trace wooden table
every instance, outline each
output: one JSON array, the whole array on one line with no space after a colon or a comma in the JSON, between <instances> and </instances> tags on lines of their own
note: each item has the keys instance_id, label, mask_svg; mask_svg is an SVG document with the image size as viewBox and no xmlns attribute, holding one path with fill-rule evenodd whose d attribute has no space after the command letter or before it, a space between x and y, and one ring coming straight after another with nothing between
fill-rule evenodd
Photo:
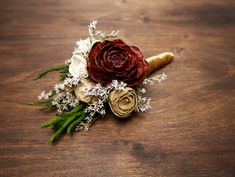
<instances>
[{"instance_id":1,"label":"wooden table","mask_svg":"<svg viewBox=\"0 0 235 177\"><path fill-rule=\"evenodd\" d=\"M231 177L235 175L235 30L235 1L211 0L184 1L180 0L153 0L149 1L127 0L95 0L91 1L85 0L50 0L35 1L27 0L6 0L0 2L0 152L0 177L40 177L44 176L57 177L91 176L106 177L161 177L165 176L174 177L194 176L223 177ZM96 122L89 131L83 131L70 136L63 136L57 144L48 146L47 141L51 133L50 129L40 130L41 123L52 117L54 113L43 113L36 107L27 106L27 103L35 99L43 89L50 89L58 80L55 73L37 82L31 81L35 74L48 67L63 64L64 60L70 57L76 40L87 36L87 25L93 19L97 19L99 28L107 32L114 30L120 30L120 37L129 43L139 46L146 57L165 51L173 51L176 56L174 62L154 74L165 72L169 77L166 81L148 88L148 94L152 99L152 109L145 113L137 114L127 121L120 121L110 114Z\"/></svg>"}]
</instances>

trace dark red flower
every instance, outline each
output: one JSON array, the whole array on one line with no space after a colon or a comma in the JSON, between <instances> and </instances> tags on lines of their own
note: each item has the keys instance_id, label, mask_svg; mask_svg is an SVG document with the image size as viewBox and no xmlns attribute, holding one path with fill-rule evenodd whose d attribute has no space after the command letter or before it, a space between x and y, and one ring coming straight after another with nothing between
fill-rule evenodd
<instances>
[{"instance_id":1,"label":"dark red flower","mask_svg":"<svg viewBox=\"0 0 235 177\"><path fill-rule=\"evenodd\" d=\"M107 84L112 82L112 80L117 80L122 81L126 83L131 87L135 86L139 84L144 80L147 75L149 67L148 63L144 58L141 52L138 48L134 46L130 46L126 44L120 39L110 41L106 40L103 42L97 42L93 45L89 54L87 65L88 74L91 79L95 81L103 84Z\"/></svg>"}]
</instances>

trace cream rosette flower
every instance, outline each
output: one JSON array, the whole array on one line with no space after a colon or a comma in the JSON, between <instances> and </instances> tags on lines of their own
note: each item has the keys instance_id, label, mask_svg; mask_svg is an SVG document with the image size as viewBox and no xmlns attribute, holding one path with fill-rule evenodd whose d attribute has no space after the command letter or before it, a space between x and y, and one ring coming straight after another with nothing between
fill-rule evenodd
<instances>
[{"instance_id":1,"label":"cream rosette flower","mask_svg":"<svg viewBox=\"0 0 235 177\"><path fill-rule=\"evenodd\" d=\"M88 77L87 67L86 63L86 59L80 55L76 54L74 55L73 55L71 59L71 63L69 67L69 71L72 76L78 78L83 79L87 77Z\"/></svg>"},{"instance_id":2,"label":"cream rosette flower","mask_svg":"<svg viewBox=\"0 0 235 177\"><path fill-rule=\"evenodd\" d=\"M74 88L74 92L77 98L82 101L86 103L90 103L96 100L97 99L93 96L88 95L85 93L85 89L87 85L89 85L93 86L95 84L89 79L85 79Z\"/></svg>"},{"instance_id":3,"label":"cream rosette flower","mask_svg":"<svg viewBox=\"0 0 235 177\"><path fill-rule=\"evenodd\" d=\"M113 113L117 116L121 118L125 118L129 116L132 112L136 110L137 104L137 96L135 90L129 87L125 87L124 90L118 91L120 90L112 90L109 95L108 102L111 109Z\"/></svg>"}]
</instances>

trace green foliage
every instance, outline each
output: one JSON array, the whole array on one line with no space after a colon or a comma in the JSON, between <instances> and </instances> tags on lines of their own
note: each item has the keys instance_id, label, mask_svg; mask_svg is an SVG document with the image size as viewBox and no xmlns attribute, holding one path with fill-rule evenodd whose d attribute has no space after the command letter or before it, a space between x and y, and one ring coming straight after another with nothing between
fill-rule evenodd
<instances>
[{"instance_id":1,"label":"green foliage","mask_svg":"<svg viewBox=\"0 0 235 177\"><path fill-rule=\"evenodd\" d=\"M54 109L54 107L51 102L53 100L50 99L46 99L48 100L37 100L29 103L29 105L34 106L42 106L44 107L40 109L43 111L49 111L53 109Z\"/></svg>"},{"instance_id":2,"label":"green foliage","mask_svg":"<svg viewBox=\"0 0 235 177\"><path fill-rule=\"evenodd\" d=\"M87 115L87 114L84 110L86 106L85 103L81 103L75 107L71 110L63 113L54 118L49 120L46 122L42 124L42 128L52 127L50 126L52 126L55 131L54 132L50 138L48 142L49 143L51 144L52 143L57 139L64 133L66 132L69 134L71 134L73 130L74 131L76 127Z\"/></svg>"},{"instance_id":3,"label":"green foliage","mask_svg":"<svg viewBox=\"0 0 235 177\"><path fill-rule=\"evenodd\" d=\"M48 73L56 71L60 71L60 80L63 81L66 77L69 72L69 65L64 65L62 66L56 66L48 69L48 70L38 73L36 77L35 76L34 80L42 79L41 78L45 77Z\"/></svg>"}]
</instances>

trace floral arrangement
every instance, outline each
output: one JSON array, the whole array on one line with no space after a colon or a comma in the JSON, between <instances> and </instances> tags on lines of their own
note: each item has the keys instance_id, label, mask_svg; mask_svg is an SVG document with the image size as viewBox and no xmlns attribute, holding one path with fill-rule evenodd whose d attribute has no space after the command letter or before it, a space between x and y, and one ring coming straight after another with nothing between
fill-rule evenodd
<instances>
[{"instance_id":1,"label":"floral arrangement","mask_svg":"<svg viewBox=\"0 0 235 177\"><path fill-rule=\"evenodd\" d=\"M48 142L52 143L64 133L70 134L75 131L83 129L88 130L91 125L100 117L104 116L109 108L117 117L123 118L127 118L134 112L144 112L150 108L150 98L144 97L145 90L144 85L162 81L166 79L165 73L150 78L149 75L156 70L171 62L173 58L173 54L169 52L162 53L162 54L145 59L137 46L128 45L120 39L117 39L118 32L113 31L107 35L103 32L96 29L97 21L93 21L88 25L89 37L85 39L76 42L72 57L65 61L64 65L50 68L47 70L38 74L35 79L36 80L46 76L49 72L58 71L59 73L60 83L56 84L50 92L43 91L36 101L32 103L35 105L45 105L44 110L53 109L58 110L55 117L42 124L42 128L51 127L55 130Z\"/></svg>"}]
</instances>

